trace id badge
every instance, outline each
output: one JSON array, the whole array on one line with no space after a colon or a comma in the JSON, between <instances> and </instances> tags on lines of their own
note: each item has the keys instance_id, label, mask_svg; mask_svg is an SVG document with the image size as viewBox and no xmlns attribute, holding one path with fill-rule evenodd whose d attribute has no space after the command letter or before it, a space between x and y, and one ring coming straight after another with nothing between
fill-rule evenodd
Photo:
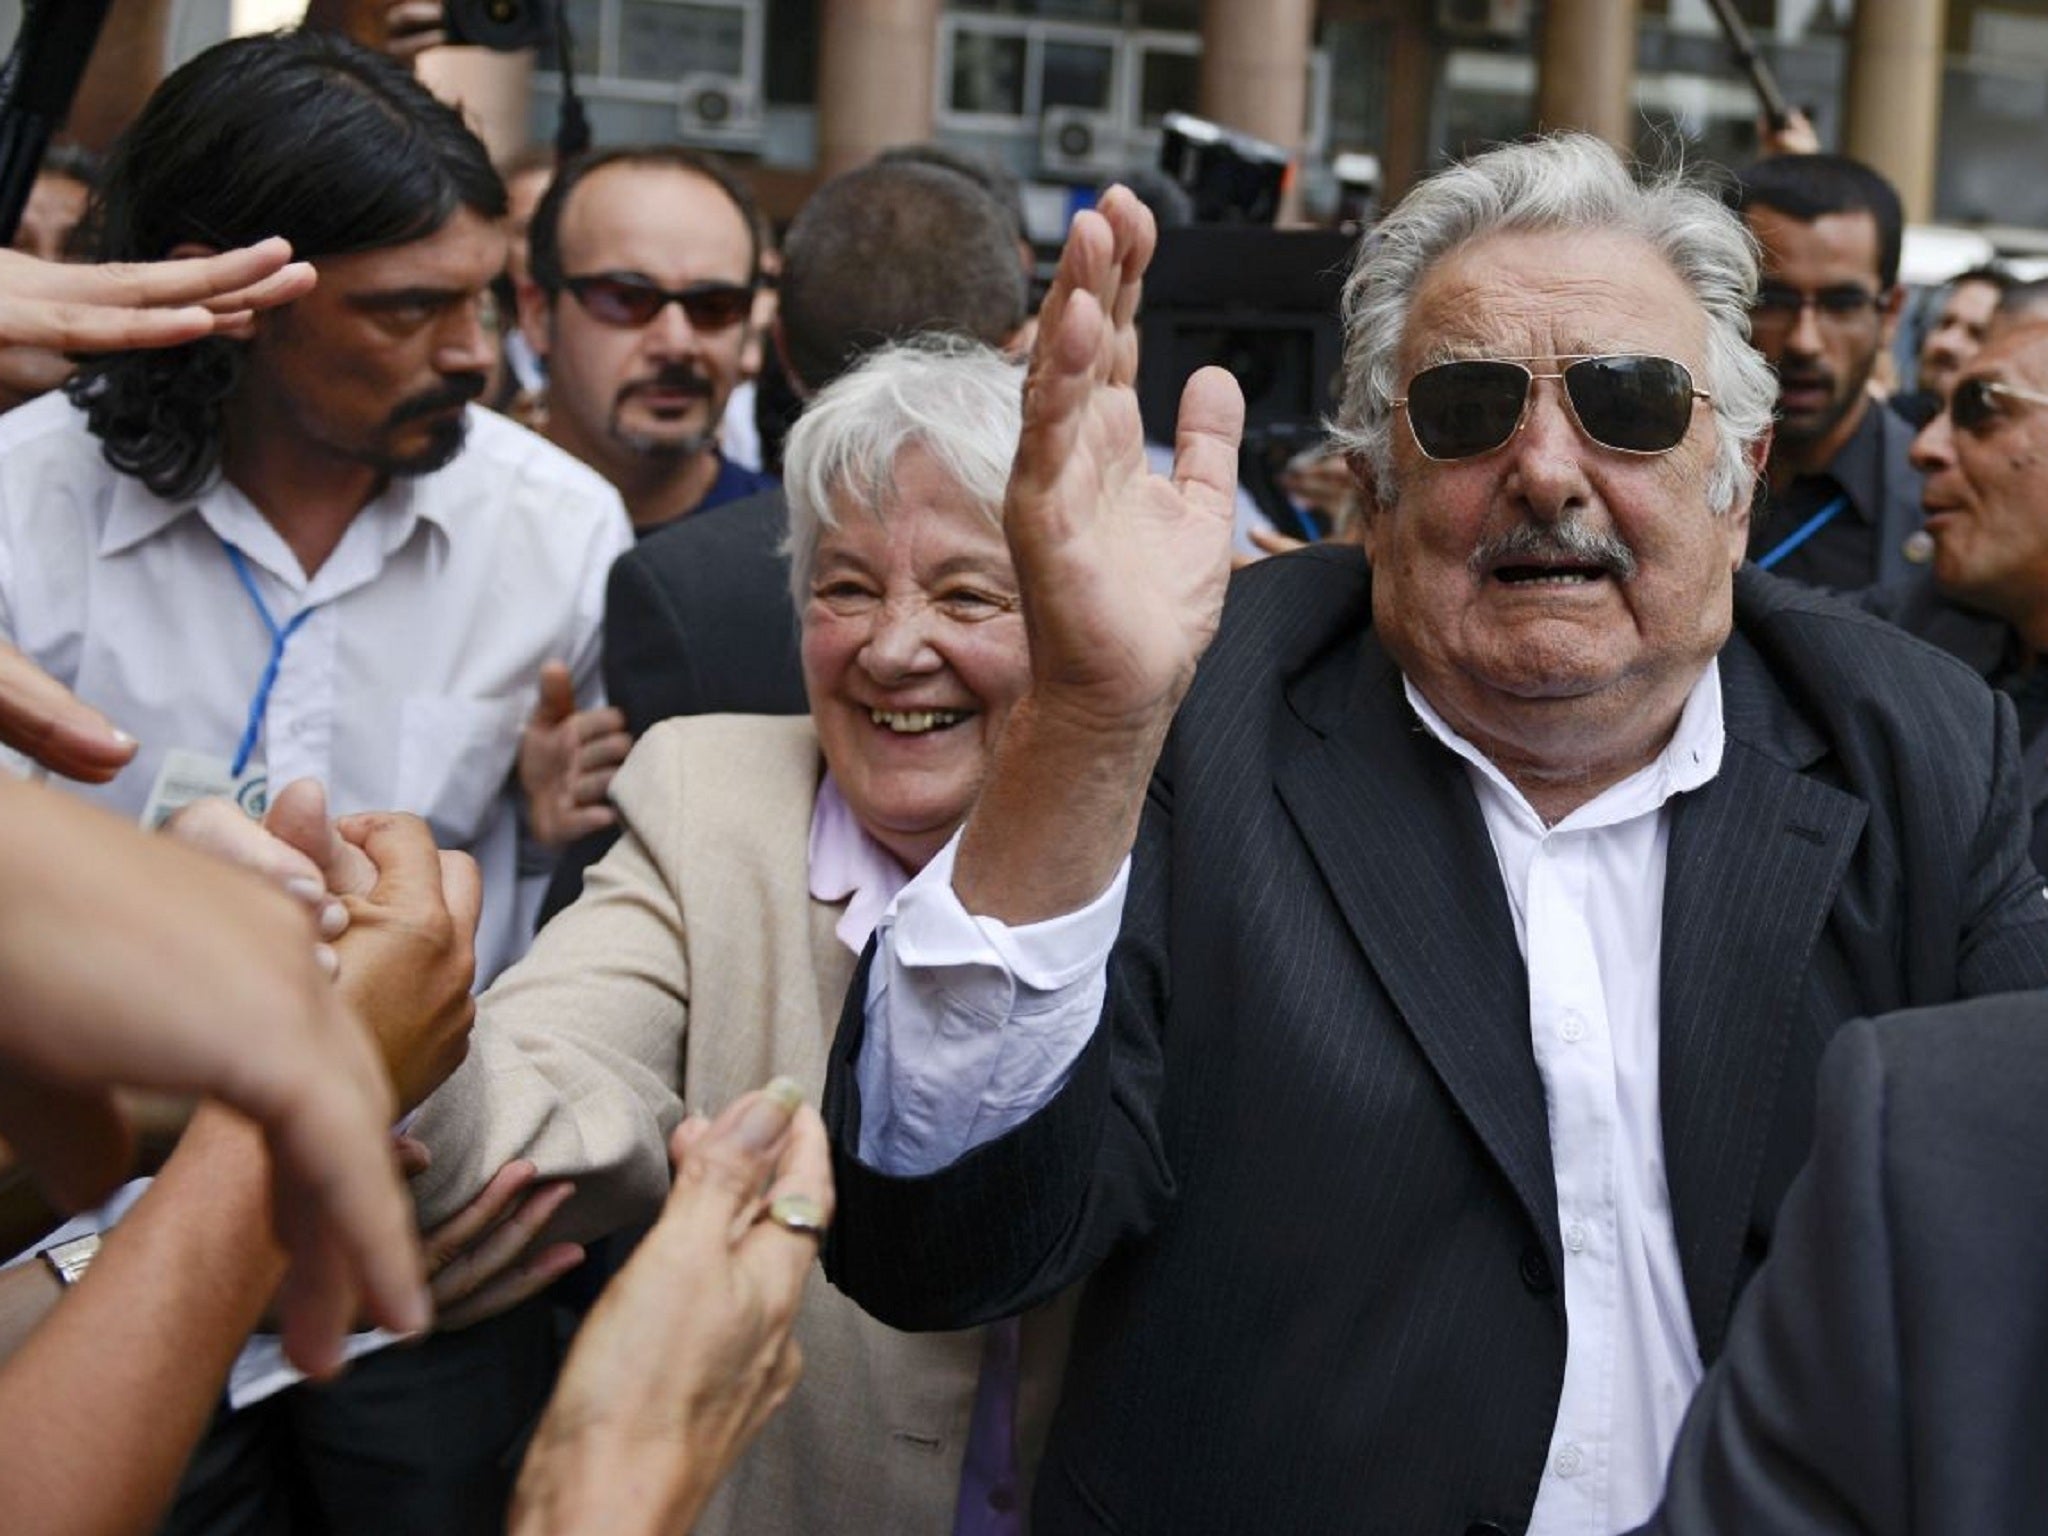
<instances>
[{"instance_id":1,"label":"id badge","mask_svg":"<svg viewBox=\"0 0 2048 1536\"><path fill-rule=\"evenodd\" d=\"M260 819L267 810L267 774L261 766L252 765L238 778L233 774L228 759L185 749L172 749L166 753L141 819L144 829L154 831L183 806L204 798L225 797L234 800L252 819Z\"/></svg>"}]
</instances>

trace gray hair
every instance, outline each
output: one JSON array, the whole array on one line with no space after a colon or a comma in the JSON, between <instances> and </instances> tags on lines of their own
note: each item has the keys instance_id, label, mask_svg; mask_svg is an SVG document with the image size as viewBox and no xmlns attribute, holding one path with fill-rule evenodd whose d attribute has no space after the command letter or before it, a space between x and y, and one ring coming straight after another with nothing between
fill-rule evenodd
<instances>
[{"instance_id":1,"label":"gray hair","mask_svg":"<svg viewBox=\"0 0 2048 1536\"><path fill-rule=\"evenodd\" d=\"M965 508L1000 529L1006 488L1021 429L1024 367L988 347L961 337L930 336L879 348L813 398L788 436L784 458L784 488L789 511L788 553L792 596L799 613L808 600L821 530L839 526L833 498L844 496L881 518L893 499L895 462L908 446L923 447L958 488Z\"/></svg>"},{"instance_id":2,"label":"gray hair","mask_svg":"<svg viewBox=\"0 0 2048 1536\"><path fill-rule=\"evenodd\" d=\"M1758 281L1758 249L1743 223L1710 191L1675 170L1637 181L1613 149L1590 135L1565 134L1497 149L1447 169L1419 186L1372 232L1343 294L1345 397L1331 431L1341 449L1362 458L1383 494L1393 487L1391 399L1401 390L1397 367L1413 296L1435 263L1468 242L1503 232L1615 232L1639 238L1661 255L1702 305L1708 323L1704 380L1719 427L1718 452L1706 481L1709 508L1719 516L1749 494L1752 478L1744 453L1769 429L1778 393L1773 372L1748 343L1750 309Z\"/></svg>"}]
</instances>

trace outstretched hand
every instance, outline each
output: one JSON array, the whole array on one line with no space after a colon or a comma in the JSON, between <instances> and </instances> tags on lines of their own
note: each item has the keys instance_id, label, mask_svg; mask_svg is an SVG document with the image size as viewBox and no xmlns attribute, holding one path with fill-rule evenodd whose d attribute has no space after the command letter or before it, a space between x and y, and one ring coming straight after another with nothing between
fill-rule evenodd
<instances>
[{"instance_id":1,"label":"outstretched hand","mask_svg":"<svg viewBox=\"0 0 2048 1536\"><path fill-rule=\"evenodd\" d=\"M247 874L121 823L96 807L36 786L0 781L0 879L0 969L9 995L0 1026L0 1127L60 1207L74 1208L101 1198L126 1168L127 1139L109 1085L214 1096L258 1122L269 1146L278 1235L292 1262L281 1305L287 1353L315 1375L338 1366L341 1333L362 1294L375 1321L401 1331L418 1330L430 1317L410 1211L386 1148L393 1096L366 1034L313 961L313 924L291 902Z\"/></svg>"},{"instance_id":2,"label":"outstretched hand","mask_svg":"<svg viewBox=\"0 0 2048 1536\"><path fill-rule=\"evenodd\" d=\"M12 646L0 641L0 743L13 748L49 770L77 780L97 783L109 781L135 756L137 743Z\"/></svg>"},{"instance_id":3,"label":"outstretched hand","mask_svg":"<svg viewBox=\"0 0 2048 1536\"><path fill-rule=\"evenodd\" d=\"M1218 624L1228 578L1243 400L1232 376L1205 367L1183 389L1171 477L1149 470L1136 392L1140 285L1156 241L1151 215L1126 189L1112 187L1095 210L1077 215L1040 318L1026 383L1022 430L1005 500L1005 528L1022 597L1031 663L1031 685L1010 716L954 863L954 891L970 912L1017 925L1072 912L1103 891L1134 840L1148 780L1176 709Z\"/></svg>"},{"instance_id":4,"label":"outstretched hand","mask_svg":"<svg viewBox=\"0 0 2048 1536\"><path fill-rule=\"evenodd\" d=\"M1075 219L1041 315L1027 378L1023 429L1006 499L1005 526L1025 603L1036 708L1057 711L1081 727L1155 734L1171 715L1217 625L1228 574L1243 401L1234 378L1214 366L1195 373L1182 394L1171 478L1149 471L1137 398L1137 310L1156 235L1151 214L1120 186Z\"/></svg>"},{"instance_id":5,"label":"outstretched hand","mask_svg":"<svg viewBox=\"0 0 2048 1536\"><path fill-rule=\"evenodd\" d=\"M14 251L0 251L0 343L41 346L61 351L113 351L178 345L213 334L247 336L257 311L287 303L310 291L317 279L310 263L291 260L290 244L278 237L210 256L150 262L91 264L46 262Z\"/></svg>"},{"instance_id":6,"label":"outstretched hand","mask_svg":"<svg viewBox=\"0 0 2048 1536\"><path fill-rule=\"evenodd\" d=\"M508 1528L518 1536L601 1529L622 1535L687 1530L718 1481L793 1387L801 1370L801 1352L789 1335L817 1251L815 1238L766 1218L773 1201L800 1196L820 1232L831 1219L833 1200L828 1141L817 1111L798 1103L786 1084L735 1100L712 1124L693 1116L670 1139L677 1176L661 1217L602 1296L578 1335L521 1471Z\"/></svg>"}]
</instances>

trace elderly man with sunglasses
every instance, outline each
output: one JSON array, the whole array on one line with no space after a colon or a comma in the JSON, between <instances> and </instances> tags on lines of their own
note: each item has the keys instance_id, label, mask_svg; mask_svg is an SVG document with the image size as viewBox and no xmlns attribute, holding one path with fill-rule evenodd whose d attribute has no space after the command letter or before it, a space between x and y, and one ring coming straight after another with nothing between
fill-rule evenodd
<instances>
[{"instance_id":1,"label":"elderly man with sunglasses","mask_svg":"<svg viewBox=\"0 0 2048 1536\"><path fill-rule=\"evenodd\" d=\"M717 163L677 145L611 147L587 154L561 169L536 208L528 233L530 280L520 285L521 330L547 367L545 436L601 473L619 491L641 538L685 515L755 494L773 481L721 456L718 432L728 399L741 378L760 273L757 212L746 189Z\"/></svg>"},{"instance_id":2,"label":"elderly man with sunglasses","mask_svg":"<svg viewBox=\"0 0 2048 1536\"><path fill-rule=\"evenodd\" d=\"M1134 392L1136 306L1153 230L1122 192L1077 222L1041 320L1006 522L1030 621L1033 673L966 828L898 898L851 993L827 1092L842 1210L825 1258L834 1280L895 1326L954 1327L1015 1312L1084 1279L1072 1360L1034 1498L1035 1532L1611 1532L1648 1514L1685 1404L1770 1240L1777 1204L1806 1149L1817 1060L1832 1030L1858 1013L2048 983L2048 899L2025 853L2010 715L1965 670L1879 623L1742 566L1750 491L1765 451L1773 381L1744 338L1756 264L1736 216L1682 182L1637 184L1605 145L1570 137L1502 149L1425 182L1381 225L1348 286L1344 437L1364 494L1366 553L1316 549L1243 572L1223 603L1240 398L1226 375L1199 373L1184 394L1173 478L1146 475Z\"/></svg>"}]
</instances>

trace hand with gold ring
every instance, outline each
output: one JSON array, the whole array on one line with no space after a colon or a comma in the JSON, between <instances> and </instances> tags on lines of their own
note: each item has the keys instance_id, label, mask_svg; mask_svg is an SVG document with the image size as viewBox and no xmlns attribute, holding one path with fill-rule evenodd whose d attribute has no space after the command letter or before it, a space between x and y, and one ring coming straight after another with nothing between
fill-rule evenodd
<instances>
[{"instance_id":1,"label":"hand with gold ring","mask_svg":"<svg viewBox=\"0 0 2048 1536\"><path fill-rule=\"evenodd\" d=\"M676 1175L663 1215L600 1299L579 1334L522 1468L510 1526L516 1536L584 1530L646 1534L688 1529L717 1482L796 1383L802 1358L789 1333L833 1205L829 1148L822 1122L792 1082L780 1080L731 1104L713 1123L691 1116L670 1140Z\"/></svg>"}]
</instances>

